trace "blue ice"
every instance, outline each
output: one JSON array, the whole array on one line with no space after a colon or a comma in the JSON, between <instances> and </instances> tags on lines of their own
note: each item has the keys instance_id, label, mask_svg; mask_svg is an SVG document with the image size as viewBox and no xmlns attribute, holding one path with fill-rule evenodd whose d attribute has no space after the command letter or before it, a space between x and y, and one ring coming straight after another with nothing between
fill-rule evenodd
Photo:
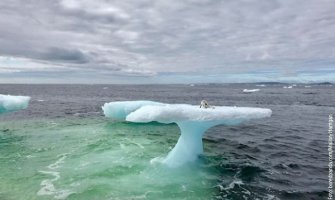
<instances>
[{"instance_id":1,"label":"blue ice","mask_svg":"<svg viewBox=\"0 0 335 200\"><path fill-rule=\"evenodd\" d=\"M29 103L30 97L26 96L20 96L2 95L0 93L0 114L19 110L27 108Z\"/></svg>"}]
</instances>

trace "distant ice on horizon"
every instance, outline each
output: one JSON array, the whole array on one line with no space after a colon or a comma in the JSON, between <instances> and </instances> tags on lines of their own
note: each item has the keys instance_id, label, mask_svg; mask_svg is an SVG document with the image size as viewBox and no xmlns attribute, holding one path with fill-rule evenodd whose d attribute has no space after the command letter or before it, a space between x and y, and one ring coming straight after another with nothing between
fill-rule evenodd
<instances>
[{"instance_id":1,"label":"distant ice on horizon","mask_svg":"<svg viewBox=\"0 0 335 200\"><path fill-rule=\"evenodd\" d=\"M292 89L294 87L291 85L289 86L283 86L284 89Z\"/></svg>"},{"instance_id":2,"label":"distant ice on horizon","mask_svg":"<svg viewBox=\"0 0 335 200\"><path fill-rule=\"evenodd\" d=\"M252 93L260 91L260 89L243 89L243 93Z\"/></svg>"}]
</instances>

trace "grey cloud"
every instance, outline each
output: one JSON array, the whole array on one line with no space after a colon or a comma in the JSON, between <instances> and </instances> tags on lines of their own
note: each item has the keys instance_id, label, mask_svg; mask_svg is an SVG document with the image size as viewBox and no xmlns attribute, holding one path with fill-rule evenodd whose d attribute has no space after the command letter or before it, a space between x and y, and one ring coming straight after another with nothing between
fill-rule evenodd
<instances>
[{"instance_id":1,"label":"grey cloud","mask_svg":"<svg viewBox=\"0 0 335 200\"><path fill-rule=\"evenodd\" d=\"M0 2L0 55L27 58L37 62L45 62L50 65L62 64L71 70L75 69L89 72L151 76L162 73L192 73L202 71L217 73L249 71L275 69L284 71L294 71L300 69L312 69L321 65L328 67L335 64L335 40L334 36L335 28L335 3L331 0L299 0L295 1L285 0L228 0L220 1L212 0L160 1L141 0L115 1L99 0L95 1L83 0L31 0L27 1L19 0L5 0Z\"/></svg>"},{"instance_id":2,"label":"grey cloud","mask_svg":"<svg viewBox=\"0 0 335 200\"><path fill-rule=\"evenodd\" d=\"M46 52L42 54L40 58L43 60L55 61L60 62L77 63L81 64L89 62L89 57L80 51L75 49L67 49L55 47L50 47Z\"/></svg>"}]
</instances>

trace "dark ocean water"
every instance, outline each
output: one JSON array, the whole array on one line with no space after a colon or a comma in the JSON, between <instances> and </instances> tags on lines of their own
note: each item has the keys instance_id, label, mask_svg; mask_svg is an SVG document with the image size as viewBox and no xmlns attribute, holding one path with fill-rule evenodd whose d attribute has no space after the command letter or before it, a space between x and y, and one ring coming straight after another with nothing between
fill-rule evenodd
<instances>
[{"instance_id":1,"label":"dark ocean water","mask_svg":"<svg viewBox=\"0 0 335 200\"><path fill-rule=\"evenodd\" d=\"M282 88L288 84L266 84L262 87L257 84L204 84L202 85L34 85L0 85L0 94L25 95L32 97L28 109L0 116L0 199L235 199L305 199L328 199L328 116L335 113L335 86L327 84L306 86L299 84L290 89ZM101 106L107 102L125 100L150 100L168 103L185 103L198 105L203 98L213 105L262 107L272 109L273 115L269 118L251 121L235 126L219 126L209 129L204 137L205 154L200 157L198 169L183 169L185 171L151 177L151 173L160 174L146 165L151 159L166 154L178 138L178 127L174 125L161 125L157 123L137 124L114 122L103 116ZM245 89L261 88L259 92L246 94L241 91ZM117 157L125 158L118 163L114 162ZM171 180L167 178L161 181L160 177L171 176ZM109 158L114 161L110 163L106 163ZM99 163L90 168L91 163ZM192 172L188 177L186 172Z\"/></svg>"}]
</instances>

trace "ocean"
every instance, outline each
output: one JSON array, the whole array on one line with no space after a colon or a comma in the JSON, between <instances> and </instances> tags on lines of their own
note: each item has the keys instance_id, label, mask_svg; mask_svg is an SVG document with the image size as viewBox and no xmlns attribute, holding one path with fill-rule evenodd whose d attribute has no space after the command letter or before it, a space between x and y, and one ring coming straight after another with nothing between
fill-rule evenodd
<instances>
[{"instance_id":1,"label":"ocean","mask_svg":"<svg viewBox=\"0 0 335 200\"><path fill-rule=\"evenodd\" d=\"M262 199L271 200L328 199L328 116L335 113L335 87L331 84L299 84L285 89L290 84L276 83L251 83L247 84L146 85L32 85L0 84L0 94L22 95L31 96L31 101L27 109L0 116L0 199L9 200L44 199L99 200L158 199L223 199L227 200ZM155 158L165 157L176 143L180 133L177 124L141 123L118 122L104 117L101 107L105 102L129 100L149 100L167 103L184 103L198 105L202 99L206 99L212 106L246 106L272 109L273 113L270 118L249 121L239 125L229 126L217 126L208 130L204 136L204 154L199 157L198 161L178 168L170 168L154 162ZM257 89L261 90L253 93L243 93L242 89Z\"/></svg>"}]
</instances>

